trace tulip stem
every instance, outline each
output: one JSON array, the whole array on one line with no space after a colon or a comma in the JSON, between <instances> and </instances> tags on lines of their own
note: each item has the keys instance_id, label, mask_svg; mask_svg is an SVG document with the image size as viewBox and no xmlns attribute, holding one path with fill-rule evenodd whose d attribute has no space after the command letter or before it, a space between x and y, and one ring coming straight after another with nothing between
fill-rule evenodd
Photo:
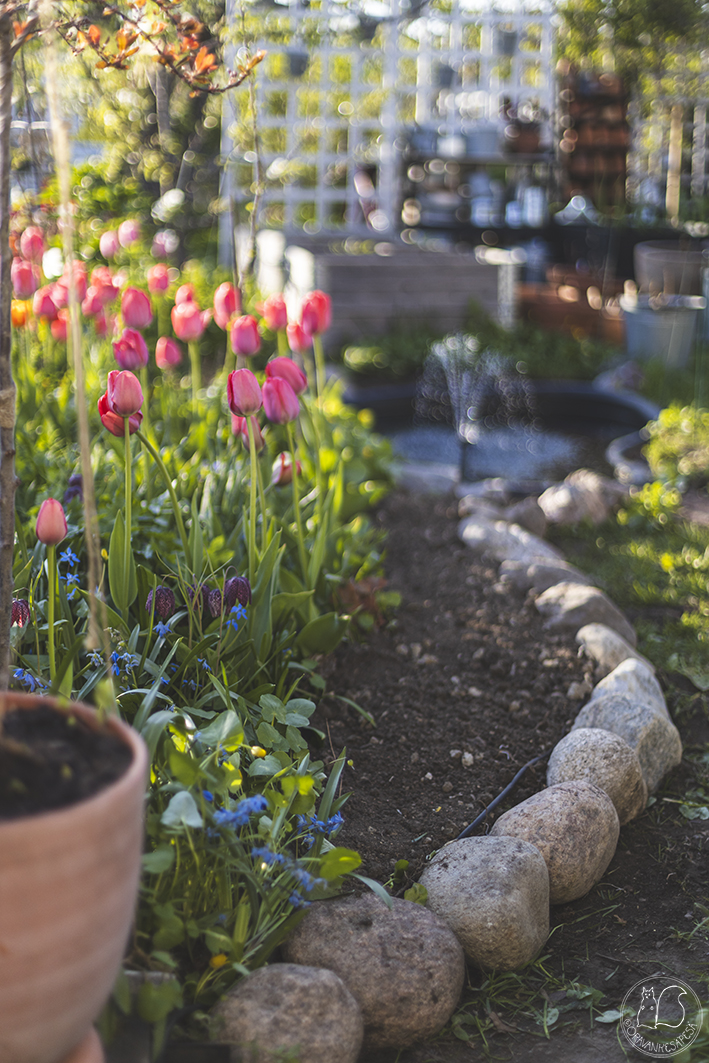
<instances>
[{"instance_id":1,"label":"tulip stem","mask_svg":"<svg viewBox=\"0 0 709 1063\"><path fill-rule=\"evenodd\" d=\"M298 537L298 549L304 586L308 590L308 566L303 533L298 482L295 443L295 439L292 425L289 421L286 425L287 436L292 465L292 487L294 511Z\"/></svg>"},{"instance_id":2,"label":"tulip stem","mask_svg":"<svg viewBox=\"0 0 709 1063\"><path fill-rule=\"evenodd\" d=\"M126 587L130 587L132 514L132 476L130 430L130 417L124 417L124 439L125 449L124 460L125 482L125 508L124 549L123 577ZM128 599L129 595L126 595L126 619L127 621Z\"/></svg>"},{"instance_id":3,"label":"tulip stem","mask_svg":"<svg viewBox=\"0 0 709 1063\"><path fill-rule=\"evenodd\" d=\"M249 580L252 587L255 582L256 560L256 505L258 472L254 430L251 417L246 416L249 441L250 467L250 503L248 552ZM265 521L265 511L263 517Z\"/></svg>"},{"instance_id":4,"label":"tulip stem","mask_svg":"<svg viewBox=\"0 0 709 1063\"><path fill-rule=\"evenodd\" d=\"M150 399L149 390L150 386L147 366L140 369L140 377L141 385L144 397L144 402L142 407L143 415L143 429L146 436L150 436L150 424L149 413ZM152 497L152 486L151 484L149 462L147 452L143 449L143 460L145 487L147 500L150 502Z\"/></svg>"},{"instance_id":5,"label":"tulip stem","mask_svg":"<svg viewBox=\"0 0 709 1063\"><path fill-rule=\"evenodd\" d=\"M319 334L313 334L313 350L315 358L316 378L316 392L319 406L322 406L322 398L325 386L326 373L325 372L325 361L321 337Z\"/></svg>"},{"instance_id":6,"label":"tulip stem","mask_svg":"<svg viewBox=\"0 0 709 1063\"><path fill-rule=\"evenodd\" d=\"M265 494L261 464L257 458L256 466L259 497L262 516L261 553L264 554L267 546L267 522L266 517L267 511Z\"/></svg>"},{"instance_id":7,"label":"tulip stem","mask_svg":"<svg viewBox=\"0 0 709 1063\"><path fill-rule=\"evenodd\" d=\"M195 341L190 341L188 345L191 367L192 392L193 402L193 410L196 410L197 399L198 393L201 389L202 385L201 380L201 360L199 344Z\"/></svg>"},{"instance_id":8,"label":"tulip stem","mask_svg":"<svg viewBox=\"0 0 709 1063\"><path fill-rule=\"evenodd\" d=\"M144 436L139 429L135 434L151 456L161 472L169 494L187 564L191 570L191 553L188 539L178 501L169 473L158 451Z\"/></svg>"},{"instance_id":9,"label":"tulip stem","mask_svg":"<svg viewBox=\"0 0 709 1063\"><path fill-rule=\"evenodd\" d=\"M284 357L290 357L290 351L285 329L277 329L277 341L278 355Z\"/></svg>"},{"instance_id":10,"label":"tulip stem","mask_svg":"<svg viewBox=\"0 0 709 1063\"><path fill-rule=\"evenodd\" d=\"M227 329L226 334L226 342L224 360L224 374L226 379L232 370L232 351L229 332Z\"/></svg>"},{"instance_id":11,"label":"tulip stem","mask_svg":"<svg viewBox=\"0 0 709 1063\"><path fill-rule=\"evenodd\" d=\"M51 685L55 682L56 668L54 634L55 614L55 603L57 584L56 546L50 543L47 547L48 577L49 586L47 604L48 634L48 646L50 677Z\"/></svg>"}]
</instances>

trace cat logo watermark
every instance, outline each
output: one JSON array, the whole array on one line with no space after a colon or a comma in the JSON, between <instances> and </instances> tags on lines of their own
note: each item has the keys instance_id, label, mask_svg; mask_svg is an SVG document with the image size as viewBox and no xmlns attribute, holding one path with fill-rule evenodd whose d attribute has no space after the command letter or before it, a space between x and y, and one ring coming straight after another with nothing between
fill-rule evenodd
<instances>
[{"instance_id":1,"label":"cat logo watermark","mask_svg":"<svg viewBox=\"0 0 709 1063\"><path fill-rule=\"evenodd\" d=\"M654 1058L670 1058L685 1049L695 1041L702 1027L703 1010L697 995L689 985L677 978L661 975L656 975L638 982L626 994L620 1009L621 1013L620 1029L627 1042L643 1055Z\"/></svg>"}]
</instances>

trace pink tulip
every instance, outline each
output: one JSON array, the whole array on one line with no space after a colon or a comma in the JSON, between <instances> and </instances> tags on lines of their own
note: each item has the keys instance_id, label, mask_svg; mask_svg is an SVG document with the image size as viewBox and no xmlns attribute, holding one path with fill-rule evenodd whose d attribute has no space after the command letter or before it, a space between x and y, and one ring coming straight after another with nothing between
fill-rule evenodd
<instances>
[{"instance_id":1,"label":"pink tulip","mask_svg":"<svg viewBox=\"0 0 709 1063\"><path fill-rule=\"evenodd\" d=\"M190 283L185 283L178 288L175 294L175 304L178 305L185 303L196 301L194 285Z\"/></svg>"},{"instance_id":2,"label":"pink tulip","mask_svg":"<svg viewBox=\"0 0 709 1063\"><path fill-rule=\"evenodd\" d=\"M51 334L56 341L65 343L67 340L69 321L69 313L68 309L60 309L55 319L51 321L50 326Z\"/></svg>"},{"instance_id":3,"label":"pink tulip","mask_svg":"<svg viewBox=\"0 0 709 1063\"><path fill-rule=\"evenodd\" d=\"M160 337L157 342L155 350L155 358L157 366L161 369L168 369L173 367L179 365L182 359L182 352L178 344L170 338L166 337Z\"/></svg>"},{"instance_id":4,"label":"pink tulip","mask_svg":"<svg viewBox=\"0 0 709 1063\"><path fill-rule=\"evenodd\" d=\"M100 309L102 310L94 316L94 326L97 336L104 337L108 334L110 325L112 329L112 324L110 315L107 315L104 309Z\"/></svg>"},{"instance_id":5,"label":"pink tulip","mask_svg":"<svg viewBox=\"0 0 709 1063\"><path fill-rule=\"evenodd\" d=\"M24 259L15 257L12 261L11 270L11 277L14 293L17 299L25 300L31 297L39 288L41 279L39 268L32 263Z\"/></svg>"},{"instance_id":6,"label":"pink tulip","mask_svg":"<svg viewBox=\"0 0 709 1063\"><path fill-rule=\"evenodd\" d=\"M124 418L111 410L108 401L108 394L104 393L98 400L98 409L101 421L104 427L115 436L122 438L124 437ZM129 416L129 434L132 434L139 429L143 419L142 411L138 411Z\"/></svg>"},{"instance_id":7,"label":"pink tulip","mask_svg":"<svg viewBox=\"0 0 709 1063\"><path fill-rule=\"evenodd\" d=\"M101 289L91 285L87 290L86 296L81 305L81 309L83 314L88 317L94 317L103 312L103 302L101 296Z\"/></svg>"},{"instance_id":8,"label":"pink tulip","mask_svg":"<svg viewBox=\"0 0 709 1063\"><path fill-rule=\"evenodd\" d=\"M147 327L152 323L153 317L150 299L144 291L133 287L128 287L123 293L121 299L121 312L125 325L130 328L143 329Z\"/></svg>"},{"instance_id":9,"label":"pink tulip","mask_svg":"<svg viewBox=\"0 0 709 1063\"><path fill-rule=\"evenodd\" d=\"M231 320L240 309L240 297L238 292L232 284L225 282L216 289L213 299L214 313L214 319L219 328L226 330Z\"/></svg>"},{"instance_id":10,"label":"pink tulip","mask_svg":"<svg viewBox=\"0 0 709 1063\"><path fill-rule=\"evenodd\" d=\"M276 486L283 486L291 483L293 478L293 465L291 455L283 452L279 454L274 463L272 475L272 484ZM300 462L296 460L296 476L302 475L302 466Z\"/></svg>"},{"instance_id":11,"label":"pink tulip","mask_svg":"<svg viewBox=\"0 0 709 1063\"><path fill-rule=\"evenodd\" d=\"M306 295L301 312L301 327L311 335L319 334L327 330L331 323L331 301L327 293L316 290Z\"/></svg>"},{"instance_id":12,"label":"pink tulip","mask_svg":"<svg viewBox=\"0 0 709 1063\"><path fill-rule=\"evenodd\" d=\"M99 242L99 249L101 254L105 259L110 260L114 258L120 249L120 244L117 231L113 230L108 230L101 235Z\"/></svg>"},{"instance_id":13,"label":"pink tulip","mask_svg":"<svg viewBox=\"0 0 709 1063\"><path fill-rule=\"evenodd\" d=\"M108 373L106 394L108 408L114 413L123 417L128 417L138 412L143 402L143 395L140 383L137 377L130 371L121 372L114 370Z\"/></svg>"},{"instance_id":14,"label":"pink tulip","mask_svg":"<svg viewBox=\"0 0 709 1063\"><path fill-rule=\"evenodd\" d=\"M23 232L20 239L20 247L22 255L27 259L35 263L41 263L45 248L44 239L42 231L38 226L28 226Z\"/></svg>"},{"instance_id":15,"label":"pink tulip","mask_svg":"<svg viewBox=\"0 0 709 1063\"><path fill-rule=\"evenodd\" d=\"M259 309L268 328L273 331L278 331L286 328L288 323L287 310L285 301L282 295L278 294L272 294L265 301Z\"/></svg>"},{"instance_id":16,"label":"pink tulip","mask_svg":"<svg viewBox=\"0 0 709 1063\"><path fill-rule=\"evenodd\" d=\"M84 299L87 289L86 268L83 262L74 259L72 266L73 277L78 301L80 302ZM68 266L65 266L63 274L57 283L62 286L68 291L70 284L71 273Z\"/></svg>"},{"instance_id":17,"label":"pink tulip","mask_svg":"<svg viewBox=\"0 0 709 1063\"><path fill-rule=\"evenodd\" d=\"M234 434L239 437L246 448L250 448L247 418L232 414L232 430ZM252 416L251 421L256 452L259 453L263 450L266 444L260 427L256 418Z\"/></svg>"},{"instance_id":18,"label":"pink tulip","mask_svg":"<svg viewBox=\"0 0 709 1063\"><path fill-rule=\"evenodd\" d=\"M58 308L53 298L52 288L55 286L45 286L35 291L33 302L33 311L36 317L43 317L53 321L57 316Z\"/></svg>"},{"instance_id":19,"label":"pink tulip","mask_svg":"<svg viewBox=\"0 0 709 1063\"><path fill-rule=\"evenodd\" d=\"M115 358L122 370L132 370L147 366L149 359L149 354L146 342L140 332L134 329L126 328L118 339L113 341L113 349Z\"/></svg>"},{"instance_id":20,"label":"pink tulip","mask_svg":"<svg viewBox=\"0 0 709 1063\"><path fill-rule=\"evenodd\" d=\"M259 351L261 343L256 320L252 315L244 315L235 319L232 324L230 337L232 349L235 354L245 356L251 356Z\"/></svg>"},{"instance_id":21,"label":"pink tulip","mask_svg":"<svg viewBox=\"0 0 709 1063\"><path fill-rule=\"evenodd\" d=\"M119 295L119 286L117 285L109 267L105 266L101 266L94 269L91 274L91 285L99 290L102 303L104 306L114 301Z\"/></svg>"},{"instance_id":22,"label":"pink tulip","mask_svg":"<svg viewBox=\"0 0 709 1063\"><path fill-rule=\"evenodd\" d=\"M262 402L261 390L255 376L250 370L243 368L234 371L228 375L227 392L228 404L233 415L245 417L255 414L261 408Z\"/></svg>"},{"instance_id":23,"label":"pink tulip","mask_svg":"<svg viewBox=\"0 0 709 1063\"><path fill-rule=\"evenodd\" d=\"M197 340L201 337L211 317L211 311L201 311L194 301L176 303L171 312L171 318L174 331L178 338L186 342Z\"/></svg>"},{"instance_id":24,"label":"pink tulip","mask_svg":"<svg viewBox=\"0 0 709 1063\"><path fill-rule=\"evenodd\" d=\"M167 258L176 251L179 245L179 238L174 230L163 230L156 233L154 237L151 249L151 253L154 258Z\"/></svg>"},{"instance_id":25,"label":"pink tulip","mask_svg":"<svg viewBox=\"0 0 709 1063\"><path fill-rule=\"evenodd\" d=\"M265 368L266 378L273 378L278 377L287 381L297 396L306 390L308 384L307 377L292 359L285 357L279 356L268 362Z\"/></svg>"},{"instance_id":26,"label":"pink tulip","mask_svg":"<svg viewBox=\"0 0 709 1063\"><path fill-rule=\"evenodd\" d=\"M127 248L140 239L141 233L140 225L135 219L130 219L120 223L117 234L119 243L123 248Z\"/></svg>"},{"instance_id":27,"label":"pink tulip","mask_svg":"<svg viewBox=\"0 0 709 1063\"><path fill-rule=\"evenodd\" d=\"M292 352L301 354L308 350L312 347L312 335L305 331L299 323L288 324L286 332L287 336L288 344Z\"/></svg>"},{"instance_id":28,"label":"pink tulip","mask_svg":"<svg viewBox=\"0 0 709 1063\"><path fill-rule=\"evenodd\" d=\"M280 424L286 424L296 419L299 413L299 401L291 386L284 378L274 377L266 380L263 386L263 404L266 415L270 421Z\"/></svg>"},{"instance_id":29,"label":"pink tulip","mask_svg":"<svg viewBox=\"0 0 709 1063\"><path fill-rule=\"evenodd\" d=\"M68 305L69 292L68 294L68 287L64 282L62 278L49 287L53 301L58 310L66 308Z\"/></svg>"},{"instance_id":30,"label":"pink tulip","mask_svg":"<svg viewBox=\"0 0 709 1063\"><path fill-rule=\"evenodd\" d=\"M52 498L47 498L40 507L36 522L36 535L39 541L46 545L56 545L64 539L69 531L63 507L60 502Z\"/></svg>"},{"instance_id":31,"label":"pink tulip","mask_svg":"<svg viewBox=\"0 0 709 1063\"><path fill-rule=\"evenodd\" d=\"M148 287L151 293L159 292L164 293L170 287L170 279L168 273L168 267L161 263L151 266L147 271L147 279Z\"/></svg>"}]
</instances>

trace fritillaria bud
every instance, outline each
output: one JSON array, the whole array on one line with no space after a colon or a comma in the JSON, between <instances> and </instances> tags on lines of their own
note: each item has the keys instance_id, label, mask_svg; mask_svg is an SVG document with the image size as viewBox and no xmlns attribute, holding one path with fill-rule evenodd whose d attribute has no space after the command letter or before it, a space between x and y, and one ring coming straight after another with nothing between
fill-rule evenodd
<instances>
[{"instance_id":1,"label":"fritillaria bud","mask_svg":"<svg viewBox=\"0 0 709 1063\"><path fill-rule=\"evenodd\" d=\"M29 623L31 614L28 601L23 599L16 599L12 598L11 625L16 625L20 627L24 627Z\"/></svg>"},{"instance_id":2,"label":"fritillaria bud","mask_svg":"<svg viewBox=\"0 0 709 1063\"><path fill-rule=\"evenodd\" d=\"M229 610L234 607L237 601L244 607L251 603L251 586L247 577L237 576L229 579L225 582L224 589L224 607Z\"/></svg>"},{"instance_id":3,"label":"fritillaria bud","mask_svg":"<svg viewBox=\"0 0 709 1063\"><path fill-rule=\"evenodd\" d=\"M153 597L155 601L154 615L162 621L166 621L174 614L176 605L174 593L168 586L160 585L155 588L155 593L151 590L148 595L145 606L146 612L150 613L153 606Z\"/></svg>"}]
</instances>

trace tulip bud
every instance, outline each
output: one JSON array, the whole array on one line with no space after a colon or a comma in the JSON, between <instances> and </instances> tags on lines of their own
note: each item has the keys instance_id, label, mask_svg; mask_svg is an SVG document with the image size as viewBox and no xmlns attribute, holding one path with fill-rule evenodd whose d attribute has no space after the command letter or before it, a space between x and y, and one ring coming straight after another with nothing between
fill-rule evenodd
<instances>
[{"instance_id":1,"label":"tulip bud","mask_svg":"<svg viewBox=\"0 0 709 1063\"><path fill-rule=\"evenodd\" d=\"M236 370L229 374L227 385L227 394L228 402L231 412L236 415L246 417L256 413L261 407L262 403L261 390L255 375L249 370L244 368Z\"/></svg>"},{"instance_id":2,"label":"tulip bud","mask_svg":"<svg viewBox=\"0 0 709 1063\"><path fill-rule=\"evenodd\" d=\"M28 226L23 232L20 239L20 249L23 257L35 263L41 263L45 248L42 230L36 226Z\"/></svg>"},{"instance_id":3,"label":"tulip bud","mask_svg":"<svg viewBox=\"0 0 709 1063\"><path fill-rule=\"evenodd\" d=\"M168 229L157 232L154 237L151 249L151 253L154 258L166 258L177 250L179 243L179 239L176 232Z\"/></svg>"},{"instance_id":4,"label":"tulip bud","mask_svg":"<svg viewBox=\"0 0 709 1063\"><path fill-rule=\"evenodd\" d=\"M247 418L232 414L232 430L235 435L240 437L242 442L247 449L250 449L250 443L247 422ZM254 442L256 453L260 453L264 448L266 443L257 420L252 415L251 419Z\"/></svg>"},{"instance_id":5,"label":"tulip bud","mask_svg":"<svg viewBox=\"0 0 709 1063\"><path fill-rule=\"evenodd\" d=\"M129 219L120 224L117 233L119 243L123 248L127 248L140 239L141 233L140 223L133 219Z\"/></svg>"},{"instance_id":6,"label":"tulip bud","mask_svg":"<svg viewBox=\"0 0 709 1063\"><path fill-rule=\"evenodd\" d=\"M38 514L36 524L36 535L39 541L46 545L57 545L66 537L68 530L67 523L63 508L60 502L52 498L47 498L41 505Z\"/></svg>"},{"instance_id":7,"label":"tulip bud","mask_svg":"<svg viewBox=\"0 0 709 1063\"><path fill-rule=\"evenodd\" d=\"M119 366L126 371L148 366L149 356L147 345L141 333L131 328L125 328L119 339L113 341L114 355Z\"/></svg>"},{"instance_id":8,"label":"tulip bud","mask_svg":"<svg viewBox=\"0 0 709 1063\"><path fill-rule=\"evenodd\" d=\"M292 323L287 326L286 334L289 346L291 351L295 353L303 353L312 347L312 336L302 328L300 324L296 323Z\"/></svg>"},{"instance_id":9,"label":"tulip bud","mask_svg":"<svg viewBox=\"0 0 709 1063\"><path fill-rule=\"evenodd\" d=\"M185 283L178 288L175 294L175 304L180 305L184 303L196 302L194 285L190 283Z\"/></svg>"},{"instance_id":10,"label":"tulip bud","mask_svg":"<svg viewBox=\"0 0 709 1063\"><path fill-rule=\"evenodd\" d=\"M114 370L108 373L106 397L109 409L114 413L122 417L128 417L139 411L143 401L142 389L138 378L130 371L121 372Z\"/></svg>"},{"instance_id":11,"label":"tulip bud","mask_svg":"<svg viewBox=\"0 0 709 1063\"><path fill-rule=\"evenodd\" d=\"M71 271L68 266L65 266L63 274L58 282L66 291L65 306L68 302L68 291L72 277L74 284L78 301L80 302L85 298L87 289L86 268L84 263L78 260L73 260Z\"/></svg>"},{"instance_id":12,"label":"tulip bud","mask_svg":"<svg viewBox=\"0 0 709 1063\"><path fill-rule=\"evenodd\" d=\"M293 478L293 465L291 455L283 452L278 455L273 465L272 478L272 484L276 486L282 486L290 484ZM302 475L302 466L300 462L296 460L296 476Z\"/></svg>"},{"instance_id":13,"label":"tulip bud","mask_svg":"<svg viewBox=\"0 0 709 1063\"><path fill-rule=\"evenodd\" d=\"M104 393L98 400L98 410L103 426L116 437L124 438L124 418L113 411L110 407L108 401L108 394ZM129 416L129 433L132 434L139 429L143 419L143 415L140 410Z\"/></svg>"},{"instance_id":14,"label":"tulip bud","mask_svg":"<svg viewBox=\"0 0 709 1063\"><path fill-rule=\"evenodd\" d=\"M148 295L144 291L130 286L123 293L121 300L121 312L125 325L130 328L143 329L149 326L153 319L152 309Z\"/></svg>"},{"instance_id":15,"label":"tulip bud","mask_svg":"<svg viewBox=\"0 0 709 1063\"><path fill-rule=\"evenodd\" d=\"M290 385L284 378L274 377L266 380L263 386L263 405L268 419L275 423L285 424L294 420L299 415L299 404L297 396Z\"/></svg>"},{"instance_id":16,"label":"tulip bud","mask_svg":"<svg viewBox=\"0 0 709 1063\"><path fill-rule=\"evenodd\" d=\"M53 338L58 342L66 343L67 339L69 322L69 312L66 308L58 311L57 317L50 323L50 328Z\"/></svg>"},{"instance_id":17,"label":"tulip bud","mask_svg":"<svg viewBox=\"0 0 709 1063\"><path fill-rule=\"evenodd\" d=\"M40 272L38 267L30 262L20 258L13 258L11 268L11 277L14 293L17 298L26 300L36 292L40 285Z\"/></svg>"},{"instance_id":18,"label":"tulip bud","mask_svg":"<svg viewBox=\"0 0 709 1063\"><path fill-rule=\"evenodd\" d=\"M178 338L186 342L190 342L201 338L211 316L209 311L202 312L194 301L184 301L172 307L171 316L174 331Z\"/></svg>"},{"instance_id":19,"label":"tulip bud","mask_svg":"<svg viewBox=\"0 0 709 1063\"><path fill-rule=\"evenodd\" d=\"M238 292L231 283L225 282L216 289L213 300L214 312L214 319L219 328L226 330L231 320L240 309L240 297Z\"/></svg>"},{"instance_id":20,"label":"tulip bud","mask_svg":"<svg viewBox=\"0 0 709 1063\"><path fill-rule=\"evenodd\" d=\"M308 381L306 376L293 360L285 357L279 356L268 362L265 368L266 377L269 379L279 377L287 381L297 396L307 388Z\"/></svg>"},{"instance_id":21,"label":"tulip bud","mask_svg":"<svg viewBox=\"0 0 709 1063\"><path fill-rule=\"evenodd\" d=\"M251 588L249 580L245 577L237 576L229 579L225 582L224 589L224 607L229 610L234 607L237 601L245 608L251 601Z\"/></svg>"},{"instance_id":22,"label":"tulip bud","mask_svg":"<svg viewBox=\"0 0 709 1063\"><path fill-rule=\"evenodd\" d=\"M158 617L163 622L167 620L174 614L176 605L174 593L168 586L160 585L155 588L155 595L151 589L148 595L145 605L146 612L151 613L154 596L155 604L154 615Z\"/></svg>"},{"instance_id":23,"label":"tulip bud","mask_svg":"<svg viewBox=\"0 0 709 1063\"><path fill-rule=\"evenodd\" d=\"M161 369L169 369L180 364L182 357L182 352L178 344L170 338L166 337L160 337L156 343L155 354L156 365Z\"/></svg>"},{"instance_id":24,"label":"tulip bud","mask_svg":"<svg viewBox=\"0 0 709 1063\"><path fill-rule=\"evenodd\" d=\"M119 294L119 287L115 282L115 280L108 266L102 266L94 269L91 274L91 285L99 291L101 300L104 306L115 300Z\"/></svg>"},{"instance_id":25,"label":"tulip bud","mask_svg":"<svg viewBox=\"0 0 709 1063\"><path fill-rule=\"evenodd\" d=\"M99 242L99 249L101 254L105 259L110 260L114 258L120 249L120 244L117 231L113 230L108 230L101 235Z\"/></svg>"},{"instance_id":26,"label":"tulip bud","mask_svg":"<svg viewBox=\"0 0 709 1063\"><path fill-rule=\"evenodd\" d=\"M11 625L16 625L20 627L24 627L29 623L31 615L28 601L23 599L13 599L11 609Z\"/></svg>"},{"instance_id":27,"label":"tulip bud","mask_svg":"<svg viewBox=\"0 0 709 1063\"><path fill-rule=\"evenodd\" d=\"M150 292L166 292L170 285L170 280L167 266L161 263L151 266L147 271L147 281Z\"/></svg>"},{"instance_id":28,"label":"tulip bud","mask_svg":"<svg viewBox=\"0 0 709 1063\"><path fill-rule=\"evenodd\" d=\"M33 311L36 317L43 317L53 321L57 316L58 308L53 298L52 291L52 286L44 286L35 292L33 300Z\"/></svg>"},{"instance_id":29,"label":"tulip bud","mask_svg":"<svg viewBox=\"0 0 709 1063\"><path fill-rule=\"evenodd\" d=\"M260 308L260 311L268 328L273 331L278 331L286 328L288 323L286 303L282 295L278 294L273 294L268 297Z\"/></svg>"},{"instance_id":30,"label":"tulip bud","mask_svg":"<svg viewBox=\"0 0 709 1063\"><path fill-rule=\"evenodd\" d=\"M233 352L238 355L249 356L254 355L260 349L261 343L256 320L252 315L244 315L235 319L232 324L230 337Z\"/></svg>"},{"instance_id":31,"label":"tulip bud","mask_svg":"<svg viewBox=\"0 0 709 1063\"><path fill-rule=\"evenodd\" d=\"M100 289L92 285L87 290L86 295L81 305L81 309L83 314L88 317L94 317L103 312L103 303Z\"/></svg>"},{"instance_id":32,"label":"tulip bud","mask_svg":"<svg viewBox=\"0 0 709 1063\"><path fill-rule=\"evenodd\" d=\"M331 326L331 301L329 296L324 292L317 290L308 294L305 298L301 313L301 324L303 329L311 335L315 335L324 332Z\"/></svg>"}]
</instances>

